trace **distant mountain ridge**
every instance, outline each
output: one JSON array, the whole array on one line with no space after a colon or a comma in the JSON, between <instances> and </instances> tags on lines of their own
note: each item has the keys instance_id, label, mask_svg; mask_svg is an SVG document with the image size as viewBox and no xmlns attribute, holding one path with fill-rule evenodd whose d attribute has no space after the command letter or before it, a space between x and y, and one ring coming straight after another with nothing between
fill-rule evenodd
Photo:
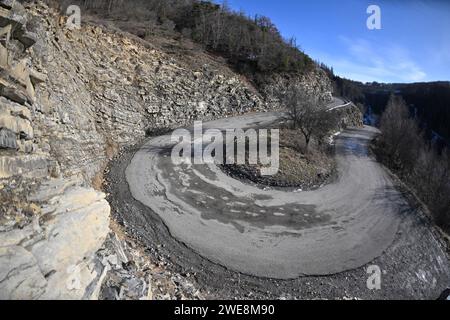
<instances>
[{"instance_id":1,"label":"distant mountain ridge","mask_svg":"<svg viewBox=\"0 0 450 320\"><path fill-rule=\"evenodd\" d=\"M326 73L333 83L334 95L345 97L357 103L364 105L366 109L375 115L375 117L381 115L385 108L391 94L401 95L410 108L411 115L417 118L422 128L429 139L438 136L448 145L450 141L450 113L450 81L421 82L415 83L380 83L376 82L368 83L364 83L343 78L335 75L333 69L323 64L319 64Z\"/></svg>"}]
</instances>

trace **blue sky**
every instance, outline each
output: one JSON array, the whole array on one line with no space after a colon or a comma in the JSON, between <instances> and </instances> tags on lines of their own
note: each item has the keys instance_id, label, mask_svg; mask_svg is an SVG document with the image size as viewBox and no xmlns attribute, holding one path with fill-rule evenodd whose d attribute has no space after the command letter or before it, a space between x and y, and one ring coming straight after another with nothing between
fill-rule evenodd
<instances>
[{"instance_id":1,"label":"blue sky","mask_svg":"<svg viewBox=\"0 0 450 320\"><path fill-rule=\"evenodd\" d=\"M375 81L382 82L410 82L450 80L450 0L381 0L377 1L353 0L318 0L314 1L292 0L228 0L228 6L237 11L241 10L252 17L256 14L268 16L277 26L284 37L295 37L299 46L313 58L333 67L336 74L352 79L367 82ZM365 24L369 15L365 12L370 4L377 5L381 8L382 30L369 30Z\"/></svg>"}]
</instances>

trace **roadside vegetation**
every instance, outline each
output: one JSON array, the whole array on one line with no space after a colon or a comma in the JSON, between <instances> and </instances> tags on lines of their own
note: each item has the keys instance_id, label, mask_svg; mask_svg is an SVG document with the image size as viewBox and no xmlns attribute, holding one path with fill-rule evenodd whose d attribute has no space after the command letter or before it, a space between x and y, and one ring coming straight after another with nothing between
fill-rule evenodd
<instances>
[{"instance_id":1,"label":"roadside vegetation","mask_svg":"<svg viewBox=\"0 0 450 320\"><path fill-rule=\"evenodd\" d=\"M261 187L287 187L305 190L312 190L332 181L336 175L336 164L333 154L334 149L330 144L320 143L314 139L311 140L308 152L305 152L306 141L298 129L293 129L292 122L280 127L279 171L273 176L261 176L260 169L264 166L260 164L249 164L248 159L248 152L246 155L246 164L242 164L222 165L221 167L224 172L233 177L247 182L251 182Z\"/></svg>"},{"instance_id":2,"label":"roadside vegetation","mask_svg":"<svg viewBox=\"0 0 450 320\"><path fill-rule=\"evenodd\" d=\"M399 96L392 95L380 120L380 128L382 133L375 143L374 149L379 159L397 174L410 187L414 190L416 194L428 207L435 222L446 231L450 233L450 154L448 149L439 149L431 142L425 138L419 126L417 119L412 117L405 101Z\"/></svg>"},{"instance_id":3,"label":"roadside vegetation","mask_svg":"<svg viewBox=\"0 0 450 320\"><path fill-rule=\"evenodd\" d=\"M327 111L326 103L320 100L317 96L313 96L306 91L303 87L296 84L292 84L278 94L281 103L287 110L291 118L293 129L298 129L303 136L305 142L304 151L306 154L309 148L310 142L312 138L316 138L320 144L330 132L332 130L337 127L338 120L335 114Z\"/></svg>"},{"instance_id":4,"label":"roadside vegetation","mask_svg":"<svg viewBox=\"0 0 450 320\"><path fill-rule=\"evenodd\" d=\"M317 188L333 180L336 172L336 165L333 155L334 148L329 142L328 138L338 126L338 118L336 113L327 111L326 104L305 91L303 87L296 85L290 85L277 95L288 112L289 120L280 127L280 138L279 169L278 173L272 176L261 176L260 171L261 165L252 165L248 164L240 165L228 165L222 166L225 172L235 177L254 182L261 186L282 187L294 187L303 190L309 190Z\"/></svg>"}]
</instances>

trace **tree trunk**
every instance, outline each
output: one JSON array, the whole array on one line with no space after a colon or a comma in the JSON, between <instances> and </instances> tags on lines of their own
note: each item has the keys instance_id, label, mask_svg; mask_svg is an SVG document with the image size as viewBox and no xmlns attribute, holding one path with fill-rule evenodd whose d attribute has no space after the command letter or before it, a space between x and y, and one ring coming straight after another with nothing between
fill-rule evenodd
<instances>
[{"instance_id":1,"label":"tree trunk","mask_svg":"<svg viewBox=\"0 0 450 320\"><path fill-rule=\"evenodd\" d=\"M305 143L306 143L305 147L305 151L307 154L309 150L310 138L312 138L308 135L306 135L305 138Z\"/></svg>"}]
</instances>

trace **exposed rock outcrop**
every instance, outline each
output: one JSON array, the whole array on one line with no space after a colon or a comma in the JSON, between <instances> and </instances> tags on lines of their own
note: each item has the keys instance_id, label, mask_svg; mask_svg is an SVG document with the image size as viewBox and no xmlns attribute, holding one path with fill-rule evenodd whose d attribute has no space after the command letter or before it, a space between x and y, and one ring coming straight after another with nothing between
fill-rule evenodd
<instances>
[{"instance_id":1,"label":"exposed rock outcrop","mask_svg":"<svg viewBox=\"0 0 450 320\"><path fill-rule=\"evenodd\" d=\"M336 109L332 111L336 114L337 118L340 119L339 124L339 128L337 128L337 130L341 130L345 129L349 127L360 127L364 125L363 116L362 112L361 111L355 104L351 103L348 106L341 108Z\"/></svg>"},{"instance_id":2,"label":"exposed rock outcrop","mask_svg":"<svg viewBox=\"0 0 450 320\"><path fill-rule=\"evenodd\" d=\"M260 90L266 101L272 108L278 108L280 104L276 93L285 92L286 88L295 83L297 83L313 96L318 97L320 101L326 103L332 101L332 83L323 70L319 69L316 69L311 72L301 75L296 75L278 74L266 77L260 85Z\"/></svg>"},{"instance_id":3,"label":"exposed rock outcrop","mask_svg":"<svg viewBox=\"0 0 450 320\"><path fill-rule=\"evenodd\" d=\"M93 258L96 252L102 245L109 231L109 218L110 208L104 194L91 189L79 187L80 182L75 180L70 181L61 179L46 181L36 191L23 200L33 204L34 211L31 223L20 229L12 225L3 226L0 235L0 299L34 299L38 298L55 299L80 299L86 296L86 289L98 276ZM17 205L15 209L20 210Z\"/></svg>"},{"instance_id":4,"label":"exposed rock outcrop","mask_svg":"<svg viewBox=\"0 0 450 320\"><path fill-rule=\"evenodd\" d=\"M2 203L0 214L0 299L79 299L89 297L87 289L98 276L95 266L94 256L103 243L109 231L109 216L110 208L103 193L82 186L83 181L79 179L63 179L51 180L51 163L56 164L52 150L42 143L42 133L38 129L49 130L39 125L40 117L36 115L37 100L35 86L46 81L46 76L33 68L32 57L34 53L31 48L37 39L27 28L29 18L24 7L18 2L3 1L0 10L0 36L4 38L0 43L0 159L0 188Z\"/></svg>"}]
</instances>

